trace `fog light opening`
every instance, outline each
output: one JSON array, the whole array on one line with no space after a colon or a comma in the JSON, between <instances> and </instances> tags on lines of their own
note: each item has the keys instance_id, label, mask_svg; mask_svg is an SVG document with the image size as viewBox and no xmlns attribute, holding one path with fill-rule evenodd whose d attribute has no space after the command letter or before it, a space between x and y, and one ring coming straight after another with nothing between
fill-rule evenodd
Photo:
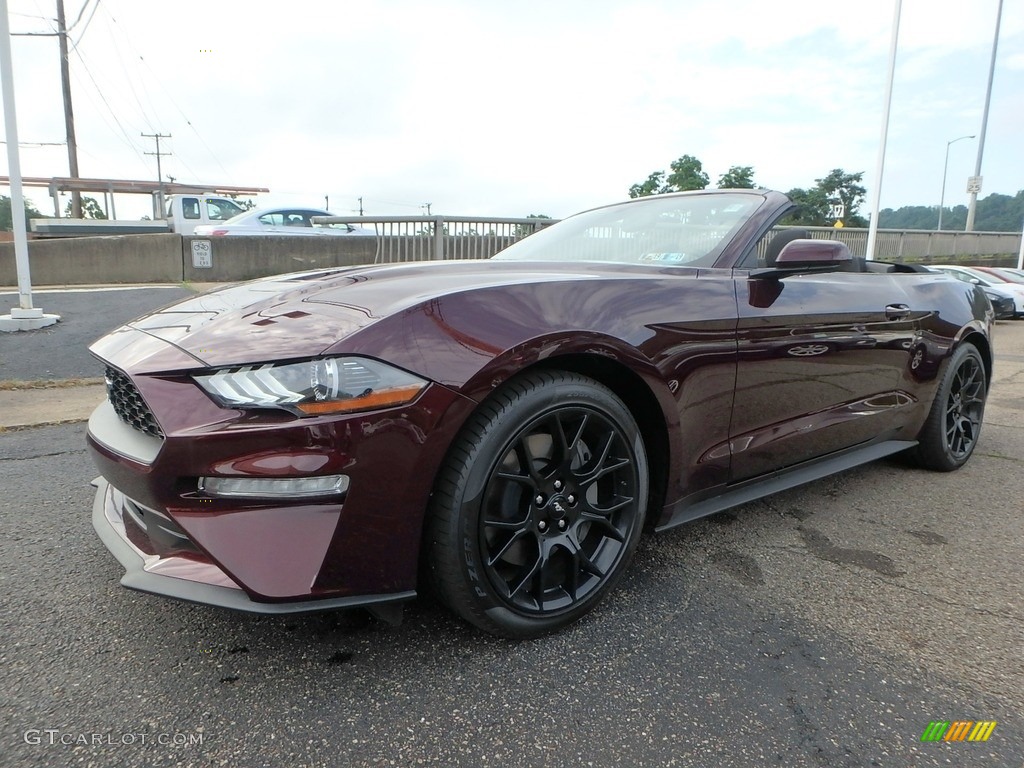
<instances>
[{"instance_id":1,"label":"fog light opening","mask_svg":"<svg viewBox=\"0 0 1024 768\"><path fill-rule=\"evenodd\" d=\"M315 497L344 494L349 488L349 477L345 475L328 475L322 476L295 478L209 477L199 477L198 490L202 493L217 497L274 498L292 498Z\"/></svg>"}]
</instances>

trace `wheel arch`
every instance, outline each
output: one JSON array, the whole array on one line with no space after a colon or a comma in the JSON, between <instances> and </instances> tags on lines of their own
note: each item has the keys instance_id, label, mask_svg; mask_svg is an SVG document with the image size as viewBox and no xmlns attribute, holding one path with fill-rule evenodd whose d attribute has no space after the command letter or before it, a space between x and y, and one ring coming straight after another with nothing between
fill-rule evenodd
<instances>
[{"instance_id":1,"label":"wheel arch","mask_svg":"<svg viewBox=\"0 0 1024 768\"><path fill-rule=\"evenodd\" d=\"M647 523L651 526L664 505L668 481L669 459L671 452L668 428L664 413L655 395L643 378L627 366L611 358L597 355L572 354L548 359L537 363L533 368L542 368L564 370L588 376L612 390L625 404L636 420L644 440L650 474L649 498Z\"/></svg>"},{"instance_id":2,"label":"wheel arch","mask_svg":"<svg viewBox=\"0 0 1024 768\"><path fill-rule=\"evenodd\" d=\"M984 367L986 379L986 390L991 388L993 368L993 351L989 340L986 335L976 330L972 330L961 339L960 344L969 343L976 347L981 355Z\"/></svg>"},{"instance_id":3,"label":"wheel arch","mask_svg":"<svg viewBox=\"0 0 1024 768\"><path fill-rule=\"evenodd\" d=\"M575 352L550 357L539 360L517 372L517 376L540 370L572 372L587 376L611 390L626 406L636 421L644 440L650 476L647 523L654 526L663 508L668 487L671 463L670 458L673 454L668 423L663 406L648 381L627 364L605 354Z\"/></svg>"}]
</instances>

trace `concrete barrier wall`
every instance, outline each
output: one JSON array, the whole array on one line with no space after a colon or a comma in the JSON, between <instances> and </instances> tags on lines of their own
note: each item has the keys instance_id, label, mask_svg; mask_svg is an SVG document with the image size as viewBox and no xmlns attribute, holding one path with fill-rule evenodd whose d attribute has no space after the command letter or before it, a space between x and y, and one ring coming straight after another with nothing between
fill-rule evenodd
<instances>
[{"instance_id":1,"label":"concrete barrier wall","mask_svg":"<svg viewBox=\"0 0 1024 768\"><path fill-rule=\"evenodd\" d=\"M34 285L72 285L114 283L180 282L183 278L181 236L173 234L148 234L102 237L89 237L30 241L28 245L31 280ZM13 243L0 243L0 285L17 285L17 276Z\"/></svg>"},{"instance_id":2,"label":"concrete barrier wall","mask_svg":"<svg viewBox=\"0 0 1024 768\"><path fill-rule=\"evenodd\" d=\"M29 241L29 251L32 283L37 286L130 283L230 282L296 271L373 263L378 255L378 237L236 237L204 238L171 234L146 234L103 237L86 237ZM1014 252L990 253L977 252L913 260L935 263L955 263L1000 266L1015 266L1020 239L1018 234L1015 241L1006 240ZM0 287L17 285L13 243L0 242ZM415 256L422 258L432 255L428 249L416 254L394 254L386 239L381 245L381 261L394 261ZM479 252L471 253L455 252L460 257L487 255Z\"/></svg>"},{"instance_id":3,"label":"concrete barrier wall","mask_svg":"<svg viewBox=\"0 0 1024 768\"><path fill-rule=\"evenodd\" d=\"M289 272L373 263L376 252L376 237L334 236L312 237L219 237L207 238L187 236L182 239L181 257L184 279L190 282L215 282L244 280ZM196 266L208 262L208 267Z\"/></svg>"},{"instance_id":4,"label":"concrete barrier wall","mask_svg":"<svg viewBox=\"0 0 1024 768\"><path fill-rule=\"evenodd\" d=\"M101 237L84 237L29 241L30 272L33 285L74 285L120 283L159 283L236 281L302 270L373 263L376 255L376 237L344 237L304 238L294 237L202 238L172 234L147 234ZM15 286L17 278L13 243L0 242L0 286ZM195 258L193 241L209 243L209 247L201 250L208 258ZM208 268L195 265L208 262Z\"/></svg>"}]
</instances>

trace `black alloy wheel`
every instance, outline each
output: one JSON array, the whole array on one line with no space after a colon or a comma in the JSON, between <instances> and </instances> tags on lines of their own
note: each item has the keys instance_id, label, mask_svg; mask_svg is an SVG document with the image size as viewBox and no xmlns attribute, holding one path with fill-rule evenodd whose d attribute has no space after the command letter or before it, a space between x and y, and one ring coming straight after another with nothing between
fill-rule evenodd
<instances>
[{"instance_id":1,"label":"black alloy wheel","mask_svg":"<svg viewBox=\"0 0 1024 768\"><path fill-rule=\"evenodd\" d=\"M919 436L919 444L915 451L915 456L919 464L927 468L942 471L953 471L967 462L976 447L981 431L988 386L984 363L976 347L966 342L954 352L939 385L927 420Z\"/></svg>"},{"instance_id":2,"label":"black alloy wheel","mask_svg":"<svg viewBox=\"0 0 1024 768\"><path fill-rule=\"evenodd\" d=\"M435 491L428 535L432 580L445 603L464 618L489 632L513 638L533 637L565 626L588 612L619 579L633 553L643 527L647 496L647 460L637 425L625 405L610 390L585 377L560 371L527 375L508 384L481 407L454 447Z\"/></svg>"}]
</instances>

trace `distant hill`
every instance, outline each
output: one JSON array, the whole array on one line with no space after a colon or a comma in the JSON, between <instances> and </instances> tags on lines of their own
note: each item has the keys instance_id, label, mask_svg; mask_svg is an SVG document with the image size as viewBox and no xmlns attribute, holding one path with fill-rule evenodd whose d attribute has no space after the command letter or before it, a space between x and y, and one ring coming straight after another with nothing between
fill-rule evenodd
<instances>
[{"instance_id":1,"label":"distant hill","mask_svg":"<svg viewBox=\"0 0 1024 768\"><path fill-rule=\"evenodd\" d=\"M1024 223L1024 189L1013 196L998 194L992 194L977 201L974 231L991 231L1020 232ZM934 230L938 223L938 206L905 206L895 210L890 208L882 209L879 213L879 228L888 229L911 229ZM963 205L943 209L942 224L943 230L964 230L967 217L967 207Z\"/></svg>"}]
</instances>

